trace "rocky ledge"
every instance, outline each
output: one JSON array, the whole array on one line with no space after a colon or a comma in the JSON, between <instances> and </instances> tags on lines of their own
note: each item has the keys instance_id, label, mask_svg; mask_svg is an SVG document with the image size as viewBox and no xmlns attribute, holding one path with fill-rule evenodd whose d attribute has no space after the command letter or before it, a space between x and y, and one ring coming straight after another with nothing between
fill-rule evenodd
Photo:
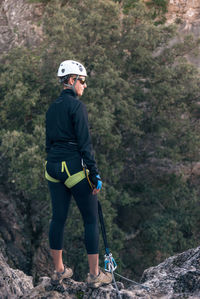
<instances>
[{"instance_id":1,"label":"rocky ledge","mask_svg":"<svg viewBox=\"0 0 200 299\"><path fill-rule=\"evenodd\" d=\"M174 256L167 259L162 263L155 267L152 267L144 271L141 281L141 286L130 283L130 286L125 288L122 282L117 282L118 288L120 292L121 298L126 299L132 298L139 299L154 299L158 298L169 299L196 299L200 298L200 247L199 247ZM2 299L18 298L25 299L38 299L77 298L85 299L89 298L102 299L109 299L120 298L116 291L114 284L94 290L88 288L84 282L79 282L69 279L62 282L62 284L55 286L52 285L49 277L41 277L37 286L33 285L32 277L25 275L22 271L13 269L9 267L2 254L0 254L0 293Z\"/></svg>"}]
</instances>

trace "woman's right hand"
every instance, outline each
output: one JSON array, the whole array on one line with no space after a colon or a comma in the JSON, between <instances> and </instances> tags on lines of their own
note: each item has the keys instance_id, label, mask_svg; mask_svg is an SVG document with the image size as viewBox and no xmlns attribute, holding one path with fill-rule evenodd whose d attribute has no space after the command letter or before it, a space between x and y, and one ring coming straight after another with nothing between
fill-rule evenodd
<instances>
[{"instance_id":1,"label":"woman's right hand","mask_svg":"<svg viewBox=\"0 0 200 299\"><path fill-rule=\"evenodd\" d=\"M95 195L100 192L100 189L95 188L94 190L93 188L92 194Z\"/></svg>"},{"instance_id":2,"label":"woman's right hand","mask_svg":"<svg viewBox=\"0 0 200 299\"><path fill-rule=\"evenodd\" d=\"M101 179L99 175L96 175L92 177L91 176L91 180L95 187L96 188L94 188L92 193L95 195L100 191L102 187L102 183Z\"/></svg>"}]
</instances>

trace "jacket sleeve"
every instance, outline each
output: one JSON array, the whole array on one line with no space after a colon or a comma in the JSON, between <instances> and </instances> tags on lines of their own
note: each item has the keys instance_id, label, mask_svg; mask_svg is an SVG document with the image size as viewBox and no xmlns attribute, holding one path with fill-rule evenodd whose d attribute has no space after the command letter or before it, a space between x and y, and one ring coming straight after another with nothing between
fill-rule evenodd
<instances>
[{"instance_id":1,"label":"jacket sleeve","mask_svg":"<svg viewBox=\"0 0 200 299\"><path fill-rule=\"evenodd\" d=\"M91 175L96 175L98 174L98 170L96 164L94 156L93 151L90 134L89 131L88 120L88 116L87 111L85 105L81 102L79 102L79 104L75 111L73 115L74 127L77 140L78 144L79 150L83 159L89 170Z\"/></svg>"}]
</instances>

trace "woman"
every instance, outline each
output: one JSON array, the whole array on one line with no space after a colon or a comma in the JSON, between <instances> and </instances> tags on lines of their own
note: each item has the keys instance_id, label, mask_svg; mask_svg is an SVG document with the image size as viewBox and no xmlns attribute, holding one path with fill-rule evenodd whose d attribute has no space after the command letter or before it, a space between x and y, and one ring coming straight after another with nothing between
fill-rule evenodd
<instances>
[{"instance_id":1,"label":"woman","mask_svg":"<svg viewBox=\"0 0 200 299\"><path fill-rule=\"evenodd\" d=\"M99 268L99 258L98 249L99 239L97 193L101 190L102 184L92 150L91 138L89 132L87 112L84 104L77 97L81 97L86 87L86 70L82 64L76 61L66 60L60 64L57 74L63 87L61 94L50 106L46 114L46 145L47 159L45 175L48 181L52 204L52 219L50 224L49 237L50 249L55 268L54 274L52 276L52 283L56 284L61 282L65 278L70 278L73 274L72 269L64 266L62 258L63 238L63 233L71 198L73 196L79 209L83 219L85 231L85 244L88 256L88 260L90 272L86 280L89 286L95 288L105 284L109 284L112 280L112 274L104 272ZM83 165L86 165L93 188L92 190L83 170Z\"/></svg>"}]
</instances>

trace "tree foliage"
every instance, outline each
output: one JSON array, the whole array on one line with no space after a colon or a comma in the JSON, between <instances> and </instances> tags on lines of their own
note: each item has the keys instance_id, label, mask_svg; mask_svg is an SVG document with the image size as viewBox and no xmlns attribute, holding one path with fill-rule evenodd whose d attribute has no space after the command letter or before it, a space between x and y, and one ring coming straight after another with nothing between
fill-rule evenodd
<instances>
[{"instance_id":1,"label":"tree foliage","mask_svg":"<svg viewBox=\"0 0 200 299\"><path fill-rule=\"evenodd\" d=\"M185 55L192 52L199 43L191 37L186 37L183 42L171 45L170 41L176 35L176 30L173 26L155 25L149 9L140 1L134 1L134 5L127 6L128 2L98 0L70 1L46 1L45 15L43 22L45 38L39 49L32 50L19 48L12 51L2 59L0 82L0 114L1 162L3 166L0 173L1 183L14 194L22 197L24 205L28 205L33 230L39 243L43 231L47 230L50 216L49 195L43 172L45 158L44 145L44 120L47 107L59 94L60 88L56 78L56 70L61 60L72 59L80 61L86 66L88 73L88 87L82 99L87 105L95 154L104 184L100 197L103 207L110 246L115 256L120 259L120 263L128 274L139 276L144 268L161 261L167 256L197 245L199 233L197 227L199 220L199 186L189 172L189 167L199 160L199 124L198 111L199 83L199 71L185 60ZM83 244L83 226L77 208L72 204L66 230L65 245L67 261L74 267L77 278L81 278L86 271L87 261L82 259L85 252Z\"/></svg>"}]
</instances>

